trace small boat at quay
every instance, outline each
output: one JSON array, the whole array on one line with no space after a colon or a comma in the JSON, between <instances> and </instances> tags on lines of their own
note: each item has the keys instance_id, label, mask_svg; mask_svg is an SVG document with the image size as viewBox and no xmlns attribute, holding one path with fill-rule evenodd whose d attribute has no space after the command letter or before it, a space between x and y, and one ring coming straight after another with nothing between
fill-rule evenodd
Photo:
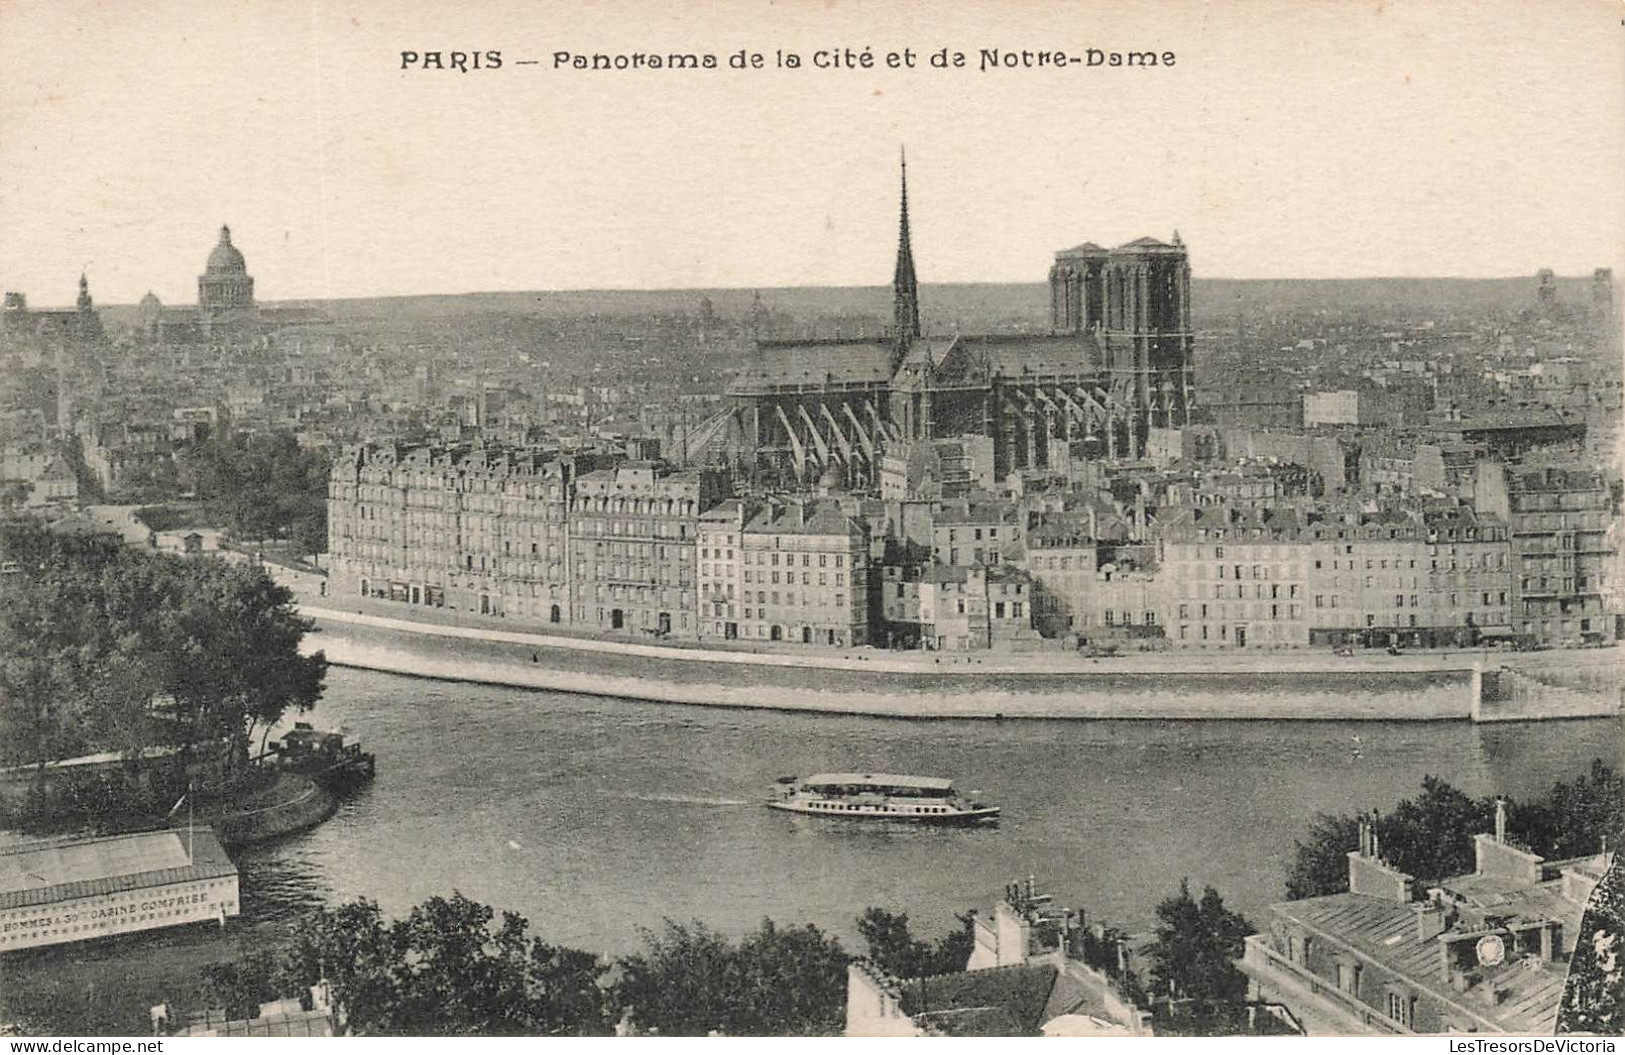
<instances>
[{"instance_id":1,"label":"small boat at quay","mask_svg":"<svg viewBox=\"0 0 1625 1055\"><path fill-rule=\"evenodd\" d=\"M902 821L929 824L976 824L997 822L1001 808L963 797L954 791L951 779L879 773L827 773L804 778L780 777L778 790L767 803L770 808L797 813L853 819Z\"/></svg>"}]
</instances>

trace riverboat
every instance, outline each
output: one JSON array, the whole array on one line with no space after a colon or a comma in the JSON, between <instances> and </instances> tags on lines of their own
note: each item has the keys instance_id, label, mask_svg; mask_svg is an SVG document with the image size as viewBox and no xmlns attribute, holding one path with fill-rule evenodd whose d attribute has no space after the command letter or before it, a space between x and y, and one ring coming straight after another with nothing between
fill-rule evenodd
<instances>
[{"instance_id":1,"label":"riverboat","mask_svg":"<svg viewBox=\"0 0 1625 1055\"><path fill-rule=\"evenodd\" d=\"M331 790L345 790L369 781L374 777L376 765L375 756L367 752L343 730L318 731L307 722L296 722L294 728L279 741L273 741L268 747L277 767L307 776Z\"/></svg>"},{"instance_id":2,"label":"riverboat","mask_svg":"<svg viewBox=\"0 0 1625 1055\"><path fill-rule=\"evenodd\" d=\"M996 823L1001 808L956 794L950 779L892 774L822 773L805 778L781 777L778 790L767 803L770 808L797 813L858 819L903 821L930 824L969 824Z\"/></svg>"}]
</instances>

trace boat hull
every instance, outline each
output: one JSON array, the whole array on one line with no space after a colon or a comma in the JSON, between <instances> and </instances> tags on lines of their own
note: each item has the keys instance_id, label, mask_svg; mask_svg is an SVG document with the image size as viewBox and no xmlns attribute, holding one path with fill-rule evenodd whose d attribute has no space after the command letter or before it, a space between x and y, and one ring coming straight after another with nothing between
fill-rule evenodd
<instances>
[{"instance_id":1,"label":"boat hull","mask_svg":"<svg viewBox=\"0 0 1625 1055\"><path fill-rule=\"evenodd\" d=\"M765 803L769 808L804 815L844 820L887 821L939 826L967 826L997 823L1001 809L997 806L960 810L954 812L930 814L895 811L878 808L867 808L855 810L829 810L816 808L806 803L776 800Z\"/></svg>"}]
</instances>

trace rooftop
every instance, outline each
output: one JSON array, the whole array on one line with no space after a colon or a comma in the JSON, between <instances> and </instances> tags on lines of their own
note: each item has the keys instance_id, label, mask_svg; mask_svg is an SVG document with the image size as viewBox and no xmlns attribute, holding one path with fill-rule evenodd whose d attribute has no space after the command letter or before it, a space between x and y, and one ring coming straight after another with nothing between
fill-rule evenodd
<instances>
[{"instance_id":1,"label":"rooftop","mask_svg":"<svg viewBox=\"0 0 1625 1055\"><path fill-rule=\"evenodd\" d=\"M1458 991L1440 976L1439 938L1421 938L1412 905L1365 895L1346 893L1277 904L1272 910L1403 976L1408 984L1429 992L1437 1001L1506 1032L1549 1036L1554 1031L1559 1001L1566 974L1566 964L1529 957L1511 957L1496 967L1483 967ZM1578 924L1578 905L1570 927Z\"/></svg>"},{"instance_id":2,"label":"rooftop","mask_svg":"<svg viewBox=\"0 0 1625 1055\"><path fill-rule=\"evenodd\" d=\"M802 786L849 785L868 785L888 787L910 787L931 790L947 791L953 787L950 779L881 773L825 773L802 778L799 782Z\"/></svg>"},{"instance_id":3,"label":"rooftop","mask_svg":"<svg viewBox=\"0 0 1625 1055\"><path fill-rule=\"evenodd\" d=\"M96 838L62 838L23 842L0 848L0 909L11 909L147 887L236 875L237 871L209 827L199 827L193 835L190 855L185 829L166 830Z\"/></svg>"}]
</instances>

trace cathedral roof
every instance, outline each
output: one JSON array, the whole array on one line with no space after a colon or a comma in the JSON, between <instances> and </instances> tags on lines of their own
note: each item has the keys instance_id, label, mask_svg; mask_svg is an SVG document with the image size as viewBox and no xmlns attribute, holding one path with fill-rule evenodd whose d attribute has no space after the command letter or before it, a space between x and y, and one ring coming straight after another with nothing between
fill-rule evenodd
<instances>
[{"instance_id":1,"label":"cathedral roof","mask_svg":"<svg viewBox=\"0 0 1625 1055\"><path fill-rule=\"evenodd\" d=\"M961 345L971 359L986 363L989 373L997 378L1016 379L1030 375L1071 375L1092 373L1100 369L1103 358L1093 333L1084 335L964 337Z\"/></svg>"},{"instance_id":2,"label":"cathedral roof","mask_svg":"<svg viewBox=\"0 0 1625 1055\"><path fill-rule=\"evenodd\" d=\"M735 388L747 390L768 386L814 386L827 383L846 384L883 384L891 377L891 346L889 342L867 339L793 342L764 342L741 368L734 382Z\"/></svg>"},{"instance_id":3,"label":"cathedral roof","mask_svg":"<svg viewBox=\"0 0 1625 1055\"><path fill-rule=\"evenodd\" d=\"M206 266L206 274L246 274L246 262L241 252L232 245L229 227L222 226L219 241L209 255Z\"/></svg>"},{"instance_id":4,"label":"cathedral roof","mask_svg":"<svg viewBox=\"0 0 1625 1055\"><path fill-rule=\"evenodd\" d=\"M1150 237L1141 237L1118 247L1111 252L1150 251L1177 251L1182 247Z\"/></svg>"}]
</instances>

